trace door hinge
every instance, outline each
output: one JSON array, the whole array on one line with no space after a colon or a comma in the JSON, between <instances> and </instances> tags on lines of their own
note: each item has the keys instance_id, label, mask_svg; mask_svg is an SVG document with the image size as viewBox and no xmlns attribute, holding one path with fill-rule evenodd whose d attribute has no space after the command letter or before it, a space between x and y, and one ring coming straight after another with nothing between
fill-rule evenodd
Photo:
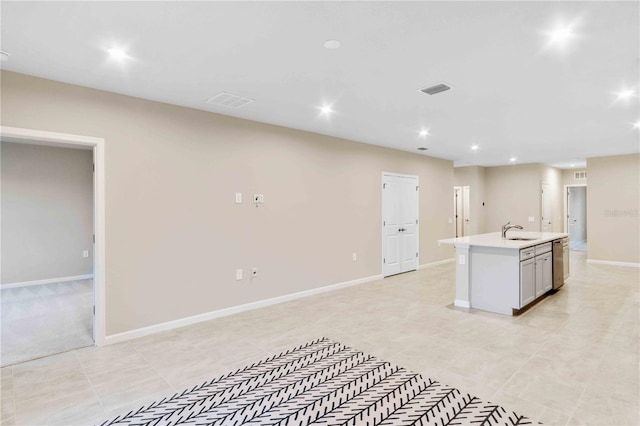
<instances>
[{"instance_id":1,"label":"door hinge","mask_svg":"<svg viewBox=\"0 0 640 426\"><path fill-rule=\"evenodd\" d=\"M416 252L416 259L418 256L418 252Z\"/></svg>"},{"instance_id":2,"label":"door hinge","mask_svg":"<svg viewBox=\"0 0 640 426\"><path fill-rule=\"evenodd\" d=\"M95 172L95 162L93 165L93 172Z\"/></svg>"},{"instance_id":3,"label":"door hinge","mask_svg":"<svg viewBox=\"0 0 640 426\"><path fill-rule=\"evenodd\" d=\"M386 226L386 221L383 221L383 226Z\"/></svg>"},{"instance_id":4,"label":"door hinge","mask_svg":"<svg viewBox=\"0 0 640 426\"><path fill-rule=\"evenodd\" d=\"M420 190L419 189L419 186L416 186L416 191Z\"/></svg>"},{"instance_id":5,"label":"door hinge","mask_svg":"<svg viewBox=\"0 0 640 426\"><path fill-rule=\"evenodd\" d=\"M386 189L386 183L383 183L383 189Z\"/></svg>"},{"instance_id":6,"label":"door hinge","mask_svg":"<svg viewBox=\"0 0 640 426\"><path fill-rule=\"evenodd\" d=\"M93 314L95 317L95 304L93 307Z\"/></svg>"},{"instance_id":7,"label":"door hinge","mask_svg":"<svg viewBox=\"0 0 640 426\"><path fill-rule=\"evenodd\" d=\"M383 263L386 263L386 258L383 258Z\"/></svg>"},{"instance_id":8,"label":"door hinge","mask_svg":"<svg viewBox=\"0 0 640 426\"><path fill-rule=\"evenodd\" d=\"M416 219L416 224L418 224L418 219Z\"/></svg>"},{"instance_id":9,"label":"door hinge","mask_svg":"<svg viewBox=\"0 0 640 426\"><path fill-rule=\"evenodd\" d=\"M95 245L95 234L93 234L93 242Z\"/></svg>"}]
</instances>

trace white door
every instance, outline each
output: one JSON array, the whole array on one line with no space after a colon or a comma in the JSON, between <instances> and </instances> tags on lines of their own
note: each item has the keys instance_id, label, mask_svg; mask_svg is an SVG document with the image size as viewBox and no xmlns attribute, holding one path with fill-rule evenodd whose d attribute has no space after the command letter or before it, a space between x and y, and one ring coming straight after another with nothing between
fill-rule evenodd
<instances>
[{"instance_id":1,"label":"white door","mask_svg":"<svg viewBox=\"0 0 640 426\"><path fill-rule=\"evenodd\" d=\"M471 235L471 231L470 198L470 191L469 186L464 186L462 192L462 201L463 209L462 207L463 215L463 236Z\"/></svg>"},{"instance_id":2,"label":"white door","mask_svg":"<svg viewBox=\"0 0 640 426\"><path fill-rule=\"evenodd\" d=\"M417 269L418 261L418 176L410 176L383 174L382 203L383 225L383 276L388 276Z\"/></svg>"},{"instance_id":3,"label":"white door","mask_svg":"<svg viewBox=\"0 0 640 426\"><path fill-rule=\"evenodd\" d=\"M580 242L586 240L586 189L585 185L580 187L567 187L567 222L568 220L567 227L571 242Z\"/></svg>"},{"instance_id":4,"label":"white door","mask_svg":"<svg viewBox=\"0 0 640 426\"><path fill-rule=\"evenodd\" d=\"M458 237L466 236L471 234L470 211L470 204L469 200L470 194L469 186L465 186L463 187L454 187L454 206L455 230L455 236Z\"/></svg>"},{"instance_id":5,"label":"white door","mask_svg":"<svg viewBox=\"0 0 640 426\"><path fill-rule=\"evenodd\" d=\"M547 183L542 183L541 196L541 219L540 230L543 232L552 232L552 222L551 199L551 186Z\"/></svg>"},{"instance_id":6,"label":"white door","mask_svg":"<svg viewBox=\"0 0 640 426\"><path fill-rule=\"evenodd\" d=\"M455 230L455 237L459 237L463 236L463 215L462 208L463 210L462 193L462 187L454 187L454 208Z\"/></svg>"}]
</instances>

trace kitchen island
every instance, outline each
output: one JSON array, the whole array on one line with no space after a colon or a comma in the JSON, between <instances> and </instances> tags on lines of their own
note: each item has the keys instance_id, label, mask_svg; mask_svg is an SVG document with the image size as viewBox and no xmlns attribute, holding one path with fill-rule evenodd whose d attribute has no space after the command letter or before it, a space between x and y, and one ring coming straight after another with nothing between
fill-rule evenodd
<instances>
[{"instance_id":1,"label":"kitchen island","mask_svg":"<svg viewBox=\"0 0 640 426\"><path fill-rule=\"evenodd\" d=\"M507 315L512 315L544 295L553 288L553 273L552 242L567 237L567 233L533 232L509 232L507 238L503 238L500 232L441 240L437 243L454 245L456 249L456 297L454 304L461 307L481 309ZM564 274L564 271L555 271L556 274Z\"/></svg>"}]
</instances>

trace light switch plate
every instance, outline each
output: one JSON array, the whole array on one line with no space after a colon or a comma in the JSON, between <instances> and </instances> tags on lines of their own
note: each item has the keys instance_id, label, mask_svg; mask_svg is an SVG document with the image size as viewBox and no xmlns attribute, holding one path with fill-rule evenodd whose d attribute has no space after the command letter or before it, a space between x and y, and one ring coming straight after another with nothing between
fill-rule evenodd
<instances>
[{"instance_id":1,"label":"light switch plate","mask_svg":"<svg viewBox=\"0 0 640 426\"><path fill-rule=\"evenodd\" d=\"M528 221L530 222L534 222L535 221L534 217L528 217Z\"/></svg>"},{"instance_id":2,"label":"light switch plate","mask_svg":"<svg viewBox=\"0 0 640 426\"><path fill-rule=\"evenodd\" d=\"M236 280L242 280L243 278L243 270L241 269L237 269L236 272Z\"/></svg>"},{"instance_id":3,"label":"light switch plate","mask_svg":"<svg viewBox=\"0 0 640 426\"><path fill-rule=\"evenodd\" d=\"M464 255L459 255L459 262L457 262L461 265L465 265L466 263L466 256Z\"/></svg>"},{"instance_id":4,"label":"light switch plate","mask_svg":"<svg viewBox=\"0 0 640 426\"><path fill-rule=\"evenodd\" d=\"M453 223L453 219L452 218L448 218L448 223L451 224Z\"/></svg>"},{"instance_id":5,"label":"light switch plate","mask_svg":"<svg viewBox=\"0 0 640 426\"><path fill-rule=\"evenodd\" d=\"M242 193L238 192L236 192L235 195L235 203L238 204L242 203Z\"/></svg>"},{"instance_id":6,"label":"light switch plate","mask_svg":"<svg viewBox=\"0 0 640 426\"><path fill-rule=\"evenodd\" d=\"M89 256L89 250L83 250L82 255L83 258L88 258Z\"/></svg>"}]
</instances>

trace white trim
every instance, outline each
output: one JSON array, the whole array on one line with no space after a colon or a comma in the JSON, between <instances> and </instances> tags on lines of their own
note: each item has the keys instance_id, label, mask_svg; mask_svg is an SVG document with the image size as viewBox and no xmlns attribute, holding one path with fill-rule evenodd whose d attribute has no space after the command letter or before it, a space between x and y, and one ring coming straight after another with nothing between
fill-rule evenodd
<instances>
[{"instance_id":1,"label":"white trim","mask_svg":"<svg viewBox=\"0 0 640 426\"><path fill-rule=\"evenodd\" d=\"M19 282L3 284L0 284L0 289L7 289L20 287L24 287L54 283L58 283L65 282L81 280L92 279L94 274L88 274L86 275L72 276L48 279L28 281L26 282Z\"/></svg>"},{"instance_id":2,"label":"white trim","mask_svg":"<svg viewBox=\"0 0 640 426\"><path fill-rule=\"evenodd\" d=\"M456 257L442 260L419 265L418 270L420 270L425 269L444 264L452 263L455 262L455 258Z\"/></svg>"},{"instance_id":3,"label":"white trim","mask_svg":"<svg viewBox=\"0 0 640 426\"><path fill-rule=\"evenodd\" d=\"M454 301L454 306L465 308L470 308L470 303L469 301L465 301L456 299Z\"/></svg>"},{"instance_id":4,"label":"white trim","mask_svg":"<svg viewBox=\"0 0 640 426\"><path fill-rule=\"evenodd\" d=\"M95 310L93 335L96 346L105 344L106 332L105 283L105 249L106 245L105 220L105 140L101 138L44 131L39 130L0 126L0 137L7 142L14 142L66 147L87 147L93 149L95 170L94 175L94 231L95 235L94 256L94 302Z\"/></svg>"},{"instance_id":5,"label":"white trim","mask_svg":"<svg viewBox=\"0 0 640 426\"><path fill-rule=\"evenodd\" d=\"M640 268L640 263L630 262L609 261L605 260L589 259L587 259L587 263L594 264L612 265L614 266L633 267Z\"/></svg>"},{"instance_id":6,"label":"white trim","mask_svg":"<svg viewBox=\"0 0 640 426\"><path fill-rule=\"evenodd\" d=\"M382 279L382 274L339 283L304 291L276 297L222 309L167 322L106 336L105 340L105 344L112 344L145 336L159 332L166 331L213 319L231 315L276 304L323 293L337 290Z\"/></svg>"}]
</instances>

